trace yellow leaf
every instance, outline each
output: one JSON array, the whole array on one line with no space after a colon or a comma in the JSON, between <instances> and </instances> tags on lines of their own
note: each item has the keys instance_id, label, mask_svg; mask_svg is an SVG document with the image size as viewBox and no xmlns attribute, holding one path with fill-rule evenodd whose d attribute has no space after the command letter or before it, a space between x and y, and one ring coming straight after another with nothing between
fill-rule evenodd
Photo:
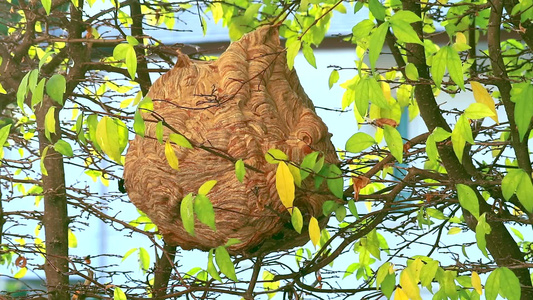
<instances>
[{"instance_id":1,"label":"yellow leaf","mask_svg":"<svg viewBox=\"0 0 533 300\"><path fill-rule=\"evenodd\" d=\"M386 99L389 100L391 99L391 91L390 86L387 82L383 81L381 83L381 88ZM380 76L382 80L384 80L386 79L382 76Z\"/></svg>"},{"instance_id":2,"label":"yellow leaf","mask_svg":"<svg viewBox=\"0 0 533 300\"><path fill-rule=\"evenodd\" d=\"M115 161L120 163L121 159L121 155L119 130L117 124L112 118L105 116L98 123L96 130L96 139L98 144L105 154Z\"/></svg>"},{"instance_id":3,"label":"yellow leaf","mask_svg":"<svg viewBox=\"0 0 533 300\"><path fill-rule=\"evenodd\" d=\"M471 281L472 285L476 292L480 295L482 295L482 290L481 281L480 277L476 271L472 272Z\"/></svg>"},{"instance_id":4,"label":"yellow leaf","mask_svg":"<svg viewBox=\"0 0 533 300\"><path fill-rule=\"evenodd\" d=\"M448 235L452 235L462 232L462 229L458 227L453 227L449 229L448 234Z\"/></svg>"},{"instance_id":5,"label":"yellow leaf","mask_svg":"<svg viewBox=\"0 0 533 300\"><path fill-rule=\"evenodd\" d=\"M69 229L68 230L68 247L71 248L77 248L78 242L77 244L77 239L73 232Z\"/></svg>"},{"instance_id":6,"label":"yellow leaf","mask_svg":"<svg viewBox=\"0 0 533 300\"><path fill-rule=\"evenodd\" d=\"M309 224L309 235L312 242L315 247L318 243L320 239L321 231L319 225L318 226L318 221L315 217L311 217Z\"/></svg>"},{"instance_id":7,"label":"yellow leaf","mask_svg":"<svg viewBox=\"0 0 533 300\"><path fill-rule=\"evenodd\" d=\"M488 107L490 108L490 109L494 114L494 115L490 117L498 124L499 124L497 112L496 111L494 99L492 97L482 84L479 83L474 81L470 81L470 82L473 92L474 97L476 102L484 104Z\"/></svg>"},{"instance_id":8,"label":"yellow leaf","mask_svg":"<svg viewBox=\"0 0 533 300\"><path fill-rule=\"evenodd\" d=\"M400 277L400 285L402 286L403 290L408 297L413 300L421 300L420 294L420 290L418 286L418 280L417 282L415 278L414 270L406 269L405 269L401 272Z\"/></svg>"},{"instance_id":9,"label":"yellow leaf","mask_svg":"<svg viewBox=\"0 0 533 300\"><path fill-rule=\"evenodd\" d=\"M294 178L285 162L279 162L276 173L276 188L281 201L286 208L288 209L289 213L292 213L293 201L294 201L295 193Z\"/></svg>"},{"instance_id":10,"label":"yellow leaf","mask_svg":"<svg viewBox=\"0 0 533 300\"><path fill-rule=\"evenodd\" d=\"M13 275L13 277L18 279L24 277L27 272L27 268L25 267L23 268L21 268L17 273Z\"/></svg>"},{"instance_id":11,"label":"yellow leaf","mask_svg":"<svg viewBox=\"0 0 533 300\"><path fill-rule=\"evenodd\" d=\"M459 32L457 32L456 35L456 43L462 44L466 44L467 42L466 37L463 33Z\"/></svg>"},{"instance_id":12,"label":"yellow leaf","mask_svg":"<svg viewBox=\"0 0 533 300\"><path fill-rule=\"evenodd\" d=\"M394 296L394 300L409 300L408 296L406 294L400 287L396 288Z\"/></svg>"},{"instance_id":13,"label":"yellow leaf","mask_svg":"<svg viewBox=\"0 0 533 300\"><path fill-rule=\"evenodd\" d=\"M423 261L419 258L418 258L413 261L409 265L408 269L410 269L411 274L415 276L413 278L415 282L418 282L420 278L420 273L423 266L425 265Z\"/></svg>"},{"instance_id":14,"label":"yellow leaf","mask_svg":"<svg viewBox=\"0 0 533 300\"><path fill-rule=\"evenodd\" d=\"M372 211L372 202L368 201L366 201L364 202L366 207L369 213L370 212Z\"/></svg>"},{"instance_id":15,"label":"yellow leaf","mask_svg":"<svg viewBox=\"0 0 533 300\"><path fill-rule=\"evenodd\" d=\"M173 169L178 170L179 170L179 164L178 159L176 155L172 146L168 140L167 140L165 144L165 155L169 164Z\"/></svg>"}]
</instances>

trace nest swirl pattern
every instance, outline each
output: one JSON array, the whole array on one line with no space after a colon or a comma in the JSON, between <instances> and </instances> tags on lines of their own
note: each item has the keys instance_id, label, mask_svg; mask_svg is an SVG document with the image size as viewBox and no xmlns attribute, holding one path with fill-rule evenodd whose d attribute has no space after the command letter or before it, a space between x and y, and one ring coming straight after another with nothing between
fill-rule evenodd
<instances>
[{"instance_id":1,"label":"nest swirl pattern","mask_svg":"<svg viewBox=\"0 0 533 300\"><path fill-rule=\"evenodd\" d=\"M151 218L158 227L166 242L183 248L207 250L225 244L229 238L237 238L242 242L228 248L229 253L250 256L302 245L309 240L306 223L301 235L292 228L289 214L279 199L275 184L276 165L267 163L264 155L271 147L284 151L292 162L300 163L305 155L313 151L321 151L327 163L337 163L337 157L326 126L316 114L312 103L301 87L296 73L288 69L284 50L281 46L277 27L265 26L244 36L240 41L233 42L217 61L194 61L179 52L177 64L153 84L148 95L153 99L154 110L171 128L185 136L193 143L236 160L240 159L261 172L247 169L243 184L237 180L233 161L200 148L188 149L173 145L180 167L179 171L172 169L165 158L164 147L155 139L156 123L152 114L144 112L142 117L147 120L145 138L137 136L130 144L126 159L124 174L125 184L131 201ZM219 181L208 195L214 207L216 222L216 231L196 220L194 236L189 235L184 229L180 216L180 200L190 192L195 192L207 180ZM296 191L295 204L301 211L307 223L311 215L317 217L322 227L328 220L322 214L322 203L334 198L323 184L317 191L311 175ZM164 128L164 140L174 131Z\"/></svg>"}]
</instances>

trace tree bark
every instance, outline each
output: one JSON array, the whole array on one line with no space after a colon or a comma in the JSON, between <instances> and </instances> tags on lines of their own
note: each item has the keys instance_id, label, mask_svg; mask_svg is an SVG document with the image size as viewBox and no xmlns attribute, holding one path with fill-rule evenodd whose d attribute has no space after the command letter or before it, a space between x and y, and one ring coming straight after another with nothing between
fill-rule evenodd
<instances>
[{"instance_id":1,"label":"tree bark","mask_svg":"<svg viewBox=\"0 0 533 300\"><path fill-rule=\"evenodd\" d=\"M147 62L145 56L145 52L142 48L144 39L141 39L140 46L135 47L135 50L138 61L137 75L143 96L146 96L151 85L151 81L149 75L147 71ZM130 5L132 21L131 32L132 36L137 37L144 35L142 21L143 17L139 0L134 0Z\"/></svg>"},{"instance_id":2,"label":"tree bark","mask_svg":"<svg viewBox=\"0 0 533 300\"><path fill-rule=\"evenodd\" d=\"M153 295L154 299L166 295L167 287L173 267L176 250L177 246L171 246L166 243L164 245L163 252L160 257L158 257L156 262L154 278Z\"/></svg>"},{"instance_id":3,"label":"tree bark","mask_svg":"<svg viewBox=\"0 0 533 300\"><path fill-rule=\"evenodd\" d=\"M45 239L46 251L45 256L46 260L44 268L45 271L48 291L48 299L53 300L69 300L68 253L68 225L69 221L67 209L67 203L65 179L64 164L62 155L54 150L53 145L60 139L61 133L59 118L60 107L53 102L49 97L45 96L42 102L36 110L36 119L38 128L39 146L41 154L48 147L48 151L43 163L49 175L42 175L42 184L44 196L44 211L43 224L45 228ZM50 107L56 106L54 118L56 134L50 133L50 141L45 135L45 117Z\"/></svg>"}]
</instances>

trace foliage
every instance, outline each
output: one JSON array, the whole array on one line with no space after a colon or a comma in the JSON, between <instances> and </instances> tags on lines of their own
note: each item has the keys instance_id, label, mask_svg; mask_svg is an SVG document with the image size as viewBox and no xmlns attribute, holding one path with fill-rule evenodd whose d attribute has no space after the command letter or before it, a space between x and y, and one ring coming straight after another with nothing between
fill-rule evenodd
<instances>
[{"instance_id":1,"label":"foliage","mask_svg":"<svg viewBox=\"0 0 533 300\"><path fill-rule=\"evenodd\" d=\"M533 1L525 0L401 1L397 0L183 1L8 0L0 2L0 156L1 162L0 263L12 273L0 276L23 280L44 266L45 290L38 288L30 291L34 297L48 295L55 300L86 297L123 299L187 297L202 298L230 295L247 299L281 297L285 299L350 297L413 299L465 299L495 299L499 296L509 299L533 299L530 271L533 257L531 228L533 212L533 189L530 147L533 89L532 79ZM262 24L278 24L285 42L288 65L291 69L300 50L308 63L315 68L319 65L314 53L326 39L341 39L358 54L354 65L333 66L330 75L321 79L332 89L342 89L345 94L332 105L353 113L357 124L342 127L354 134L339 151L340 165L327 165L319 152L310 153L301 161L289 161L286 154L274 148L264 154L267 162L277 164L276 183L279 199L291 214L291 223L297 232L310 235L310 246L251 259L230 256L226 248L241 241L233 240L207 253L207 267L199 265L188 271L173 263L173 249L162 242L156 227L141 211L135 220L124 220L111 207L128 197L111 186L107 193L95 193L85 182L70 175L77 172L94 181L119 183L128 139L136 134L144 137L145 123L139 111L152 112L153 101L145 96L151 84L151 73L161 74L173 66L177 45L166 45L151 34L189 29L180 20L193 13L206 36L210 18L226 27L233 41ZM137 252L140 274L91 263L91 258L114 255L110 253L72 255L78 231L91 228L86 220L95 218L122 234L138 236L139 246L121 254L116 264ZM218 182L213 180L187 195L181 202L180 214L187 232L194 235L195 218L215 230L216 211L209 199L209 192ZM304 215L295 204L295 192L307 177L330 188L332 199L324 204L323 214L335 216L323 229L315 218ZM163 139L164 120L159 120L156 139L165 146L165 155L172 169L181 168L172 144L188 148L199 147L177 132ZM331 22L343 14L352 16L353 30L338 37L330 29ZM253 168L235 158L235 175L241 183ZM412 121L423 132L414 138L397 129ZM20 203L34 198L34 206L20 209ZM69 276L85 279L83 284L69 282ZM189 55L198 59L213 59L196 52Z\"/></svg>"}]
</instances>

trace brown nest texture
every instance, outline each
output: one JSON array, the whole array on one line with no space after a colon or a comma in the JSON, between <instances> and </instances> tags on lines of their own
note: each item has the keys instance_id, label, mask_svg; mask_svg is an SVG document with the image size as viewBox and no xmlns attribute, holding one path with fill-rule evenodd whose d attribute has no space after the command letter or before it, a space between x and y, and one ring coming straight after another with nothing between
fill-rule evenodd
<instances>
[{"instance_id":1,"label":"brown nest texture","mask_svg":"<svg viewBox=\"0 0 533 300\"><path fill-rule=\"evenodd\" d=\"M265 161L265 153L272 148L279 149L288 155L290 161L299 164L305 155L313 151L320 151L325 158L326 163L337 163L337 157L326 126L316 114L312 103L301 87L295 71L288 70L285 49L281 47L277 27L265 26L242 37L241 41L233 42L217 61L194 61L179 52L177 64L153 84L148 95L154 102L154 112L143 112L143 118L147 120L145 138L138 136L130 142L124 170L125 184L131 201L157 225L166 242L183 248L208 250L224 244L232 237L242 241L228 248L229 253L252 256L302 245L309 240L307 225L311 216L317 217L322 227L328 220L322 214L322 203L334 199L324 183L316 190L311 175L296 190L294 205L300 209L304 217L304 229L300 235L291 226L290 215L279 199L275 183L276 165ZM180 216L180 202L187 193L196 193L199 187L208 180L219 181L208 194L215 213L216 231L196 220L194 237L185 231ZM157 117L167 123L164 129L164 140L172 133L181 133L195 146L192 150L172 144L179 161L179 171L172 169L165 156L164 146L155 139ZM248 166L243 183L237 181L234 162L241 158Z\"/></svg>"}]
</instances>

